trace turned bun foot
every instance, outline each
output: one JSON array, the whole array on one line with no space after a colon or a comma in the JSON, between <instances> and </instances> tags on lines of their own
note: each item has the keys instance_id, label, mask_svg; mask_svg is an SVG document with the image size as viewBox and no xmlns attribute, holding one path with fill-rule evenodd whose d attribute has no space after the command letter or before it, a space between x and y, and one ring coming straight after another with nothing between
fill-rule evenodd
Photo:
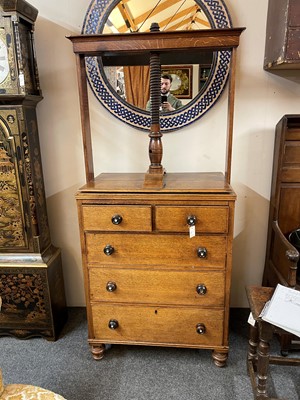
<instances>
[{"instance_id":1,"label":"turned bun foot","mask_svg":"<svg viewBox=\"0 0 300 400\"><path fill-rule=\"evenodd\" d=\"M224 353L216 352L218 351L213 351L212 356L214 362L216 366L221 367L227 366L226 365L226 364L228 356L228 352Z\"/></svg>"},{"instance_id":2,"label":"turned bun foot","mask_svg":"<svg viewBox=\"0 0 300 400\"><path fill-rule=\"evenodd\" d=\"M104 356L105 346L103 345L99 345L95 346L91 346L91 352L95 360L101 360Z\"/></svg>"}]
</instances>

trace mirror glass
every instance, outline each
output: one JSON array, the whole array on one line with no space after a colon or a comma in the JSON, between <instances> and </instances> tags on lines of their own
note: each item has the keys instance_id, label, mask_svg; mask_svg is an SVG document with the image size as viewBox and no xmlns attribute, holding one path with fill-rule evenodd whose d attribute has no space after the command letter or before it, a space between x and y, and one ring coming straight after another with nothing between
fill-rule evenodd
<instances>
[{"instance_id":1,"label":"mirror glass","mask_svg":"<svg viewBox=\"0 0 300 400\"><path fill-rule=\"evenodd\" d=\"M158 23L161 31L225 28L231 27L230 17L223 0L103 0L92 0L86 14L82 30L82 34L148 32L153 21ZM180 108L173 111L163 112L160 119L161 131L166 132L175 130L187 125L203 116L215 103L222 92L227 80L231 55L230 51L199 51L195 53L176 54L166 53L161 54L161 73L171 75L172 81L170 93L179 100ZM138 59L128 56L119 57L108 56L104 57L86 57L87 77L94 93L103 106L115 116L126 123L139 129L148 131L151 124L150 113L147 109L146 105L149 98L149 58L142 56Z\"/></svg>"}]
</instances>

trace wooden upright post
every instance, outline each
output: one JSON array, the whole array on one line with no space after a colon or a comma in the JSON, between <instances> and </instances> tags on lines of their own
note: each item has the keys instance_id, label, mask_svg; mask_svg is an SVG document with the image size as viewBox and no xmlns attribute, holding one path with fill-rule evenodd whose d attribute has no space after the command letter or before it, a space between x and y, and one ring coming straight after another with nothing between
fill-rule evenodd
<instances>
[{"instance_id":1,"label":"wooden upright post","mask_svg":"<svg viewBox=\"0 0 300 400\"><path fill-rule=\"evenodd\" d=\"M163 152L162 142L161 140L162 134L160 130L160 123L159 121L160 117L159 112L161 101L161 71L159 54L155 52L151 52L150 57L150 88L151 110L151 130L149 135L150 139L149 146L149 151L150 165L144 180L144 187L149 188L161 188L164 186L163 181L164 170L161 164ZM153 22L150 29L151 32L155 32L159 31L159 25Z\"/></svg>"}]
</instances>

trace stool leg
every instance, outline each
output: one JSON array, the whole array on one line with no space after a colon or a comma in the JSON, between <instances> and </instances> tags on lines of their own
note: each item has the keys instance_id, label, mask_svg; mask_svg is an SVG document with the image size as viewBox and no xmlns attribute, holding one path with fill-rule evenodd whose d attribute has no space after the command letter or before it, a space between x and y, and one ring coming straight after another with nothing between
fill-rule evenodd
<instances>
[{"instance_id":1,"label":"stool leg","mask_svg":"<svg viewBox=\"0 0 300 400\"><path fill-rule=\"evenodd\" d=\"M258 340L258 330L256 325L254 326L250 325L249 332L248 352L248 358L247 356L248 361L247 365L249 369L249 362L251 362L255 371L256 371L257 352ZM248 368L248 372L249 374L249 370Z\"/></svg>"},{"instance_id":2,"label":"stool leg","mask_svg":"<svg viewBox=\"0 0 300 400\"><path fill-rule=\"evenodd\" d=\"M261 338L260 339L258 349L257 372L257 380L256 399L259 399L268 398L267 391L267 382L269 363L269 351L270 347L269 342Z\"/></svg>"}]
</instances>

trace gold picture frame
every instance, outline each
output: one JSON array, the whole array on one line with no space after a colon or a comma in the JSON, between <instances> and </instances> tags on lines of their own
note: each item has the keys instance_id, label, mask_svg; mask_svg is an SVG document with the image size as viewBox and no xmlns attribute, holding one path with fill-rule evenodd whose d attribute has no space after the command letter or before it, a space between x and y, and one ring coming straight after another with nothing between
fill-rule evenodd
<instances>
[{"instance_id":1,"label":"gold picture frame","mask_svg":"<svg viewBox=\"0 0 300 400\"><path fill-rule=\"evenodd\" d=\"M173 80L170 92L178 99L192 99L192 89L193 65L172 65L170 66L161 66L161 74L167 74L171 75Z\"/></svg>"}]
</instances>

